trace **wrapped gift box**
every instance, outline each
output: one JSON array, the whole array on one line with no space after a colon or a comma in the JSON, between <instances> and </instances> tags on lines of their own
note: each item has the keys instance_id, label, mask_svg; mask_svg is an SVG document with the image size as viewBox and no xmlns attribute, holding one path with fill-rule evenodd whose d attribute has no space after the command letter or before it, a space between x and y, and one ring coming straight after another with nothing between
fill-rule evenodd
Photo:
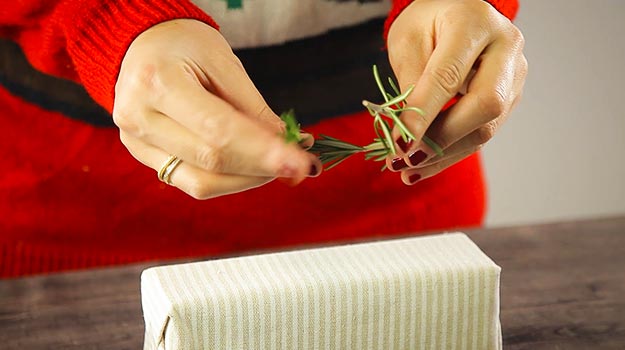
<instances>
[{"instance_id":1,"label":"wrapped gift box","mask_svg":"<svg viewBox=\"0 0 625 350\"><path fill-rule=\"evenodd\" d=\"M143 272L141 285L143 309L146 326L144 349L152 349L440 349L502 349L499 317L499 284L500 268L490 259L463 233L455 233L242 257L151 268Z\"/></svg>"}]
</instances>

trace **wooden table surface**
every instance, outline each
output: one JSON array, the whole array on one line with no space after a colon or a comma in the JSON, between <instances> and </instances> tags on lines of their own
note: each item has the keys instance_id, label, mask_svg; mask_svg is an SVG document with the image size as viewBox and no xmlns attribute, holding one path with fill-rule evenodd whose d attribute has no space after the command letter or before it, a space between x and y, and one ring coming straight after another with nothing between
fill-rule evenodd
<instances>
[{"instance_id":1,"label":"wooden table surface","mask_svg":"<svg viewBox=\"0 0 625 350\"><path fill-rule=\"evenodd\" d=\"M512 228L468 231L470 237L492 258L502 267L501 314L505 349L625 349L625 217ZM141 349L143 340L143 324L140 300L140 273L148 264L9 280L0 280L0 349Z\"/></svg>"}]
</instances>

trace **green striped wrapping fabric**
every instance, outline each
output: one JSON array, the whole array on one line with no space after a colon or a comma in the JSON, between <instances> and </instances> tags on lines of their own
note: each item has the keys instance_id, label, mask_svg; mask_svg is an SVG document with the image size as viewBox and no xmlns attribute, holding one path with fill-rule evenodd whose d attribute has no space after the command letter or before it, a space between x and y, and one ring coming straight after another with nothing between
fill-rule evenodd
<instances>
[{"instance_id":1,"label":"green striped wrapping fabric","mask_svg":"<svg viewBox=\"0 0 625 350\"><path fill-rule=\"evenodd\" d=\"M499 317L499 284L500 268L491 260L463 233L438 235L243 257L151 268L143 271L141 290L146 329L144 349L450 349L502 349Z\"/></svg>"}]
</instances>

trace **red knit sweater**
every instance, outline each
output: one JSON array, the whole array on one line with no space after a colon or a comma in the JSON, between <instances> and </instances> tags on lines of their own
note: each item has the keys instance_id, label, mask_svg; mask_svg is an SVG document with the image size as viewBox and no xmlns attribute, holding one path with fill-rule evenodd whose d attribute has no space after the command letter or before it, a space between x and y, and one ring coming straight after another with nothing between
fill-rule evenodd
<instances>
[{"instance_id":1,"label":"red knit sweater","mask_svg":"<svg viewBox=\"0 0 625 350\"><path fill-rule=\"evenodd\" d=\"M0 87L0 123L4 126L0 143L0 278L37 273L158 259L227 254L243 251L394 234L480 225L484 215L484 187L478 156L472 156L437 176L410 187L403 185L396 174L380 173L378 164L352 159L318 178L308 180L294 189L277 182L248 192L205 201L197 201L159 182L154 171L143 166L131 157L120 142L117 129L95 127L28 103ZM194 18L216 27L212 18L187 1L143 0L102 1L98 0L22 0L0 7L0 36L18 42L33 66L46 74L73 80L83 85L95 101L111 112L114 100L114 86L121 61L128 46L137 35L156 23L177 18ZM359 113L330 119L307 128L309 132L343 136L363 145L373 137L370 123L356 122L364 116ZM489 0L497 9L510 18L517 12L517 0ZM386 28L410 1L396 0L386 24Z\"/></svg>"}]
</instances>

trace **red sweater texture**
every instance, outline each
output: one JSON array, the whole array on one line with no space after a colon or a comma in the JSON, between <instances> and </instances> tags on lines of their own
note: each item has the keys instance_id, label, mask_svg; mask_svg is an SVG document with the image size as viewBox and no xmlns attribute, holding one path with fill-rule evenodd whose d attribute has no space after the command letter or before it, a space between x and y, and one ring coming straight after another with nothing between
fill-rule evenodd
<instances>
[{"instance_id":1,"label":"red sweater texture","mask_svg":"<svg viewBox=\"0 0 625 350\"><path fill-rule=\"evenodd\" d=\"M397 174L379 171L379 164L352 159L317 178L307 180L293 189L277 181L248 192L198 202L183 193L158 181L156 174L133 159L120 142L117 129L95 127L29 103L0 86L0 124L4 129L0 141L0 278L141 261L232 254L239 252L314 244L481 225L485 209L485 188L478 155L474 155L436 176L411 187L402 184ZM0 36L17 42L35 68L47 74L75 81L83 85L95 101L111 112L114 101L114 86L125 51L136 36L156 23L179 18L193 18L218 28L213 19L188 1L142 0L103 1L99 0L20 0L0 7ZM356 143L365 144L374 136L369 122L362 122L369 115L363 112L329 119L307 128L308 132L338 135ZM516 0L489 0L491 4L511 19L519 8ZM394 19L411 0L396 0L386 23L386 31Z\"/></svg>"}]
</instances>

